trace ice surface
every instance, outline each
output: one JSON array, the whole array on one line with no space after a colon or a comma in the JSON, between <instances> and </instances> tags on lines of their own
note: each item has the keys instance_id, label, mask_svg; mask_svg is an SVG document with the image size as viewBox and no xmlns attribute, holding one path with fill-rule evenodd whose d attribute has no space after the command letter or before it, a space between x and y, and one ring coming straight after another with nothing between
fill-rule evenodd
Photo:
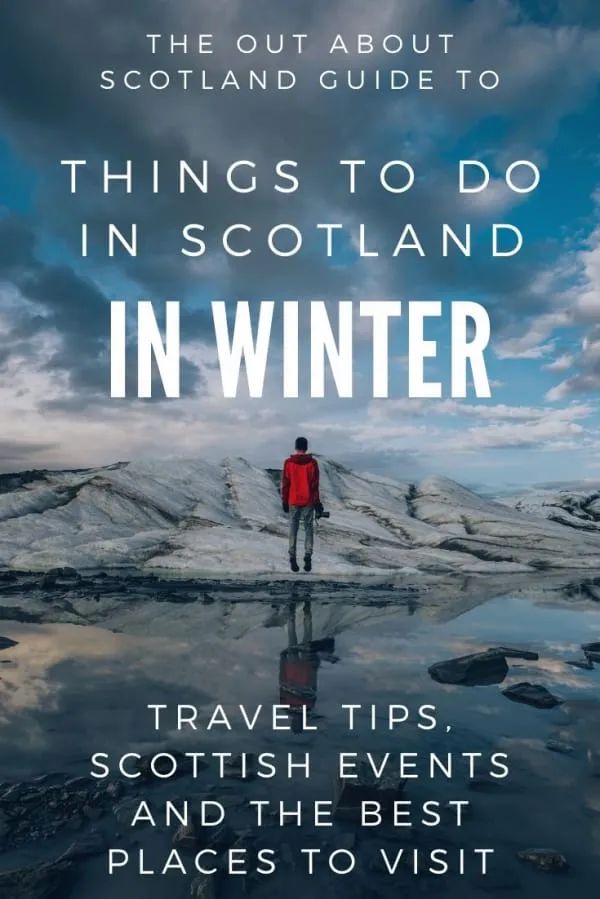
<instances>
[{"instance_id":1,"label":"ice surface","mask_svg":"<svg viewBox=\"0 0 600 899\"><path fill-rule=\"evenodd\" d=\"M44 570L67 565L82 569L133 567L169 571L182 575L255 576L287 573L287 518L282 512L275 475L234 457L217 465L194 459L128 463L74 472L42 472L0 479L0 565L17 569ZM332 518L317 523L315 573L322 577L349 577L402 572L431 574L520 572L545 569L600 569L600 491L586 484L555 490L544 488L493 502L446 478L432 478L413 484L351 471L331 460L321 459L322 499Z\"/></svg>"}]
</instances>

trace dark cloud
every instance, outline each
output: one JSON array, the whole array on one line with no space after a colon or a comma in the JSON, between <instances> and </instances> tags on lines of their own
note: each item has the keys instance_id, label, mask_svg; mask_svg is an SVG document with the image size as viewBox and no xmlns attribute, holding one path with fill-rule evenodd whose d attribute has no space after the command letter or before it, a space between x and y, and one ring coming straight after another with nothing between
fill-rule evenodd
<instances>
[{"instance_id":1,"label":"dark cloud","mask_svg":"<svg viewBox=\"0 0 600 899\"><path fill-rule=\"evenodd\" d=\"M36 7L35 17L23 16L23 6L7 10L0 46L0 77L5 85L3 105L11 137L45 171L39 209L43 224L76 248L77 222L86 221L96 236L107 223L139 222L141 241L140 257L110 263L146 290L198 298L198 293L256 298L295 295L339 298L368 285L384 294L403 284L408 290L453 289L468 283L472 293L502 298L504 308L518 305L520 314L538 298L524 296L519 264L504 265L485 256L472 260L440 258L438 222L490 221L490 213L457 196L451 150L493 108L497 117L507 112L494 152L501 158L508 148L531 153L593 86L600 46L597 35L580 30L560 40L556 30L560 9L550 23L527 21L516 4L451 1L443 6L433 0L404 5L401 18L394 3L381 3L377 18L359 2L291 5L228 3L226 18L217 7L179 2L85 3L61 2L70 28L66 29L55 7ZM343 21L345 35L365 30L380 36L394 30L406 35L448 30L457 36L449 59L436 52L425 59L442 74L436 92L419 96L370 91L326 94L313 88L316 72L327 65L364 67L370 75L378 68L423 66L418 57L375 55L332 62L324 48ZM186 67L205 68L214 80L228 68L294 66L301 88L291 92L106 92L97 87L101 68L177 68L184 60ZM349 197L334 163L350 155L368 157L375 166L391 156L411 159L420 174L415 190L399 198L380 191L374 171L369 172L357 197ZM313 224L334 219L350 226L365 220L382 257L332 268L326 261ZM230 52L234 35L249 30L262 36L267 29L270 33L308 31L312 43L301 59L257 55L241 61ZM167 190L153 197L148 194L150 161L157 158L173 185L178 158L211 161L211 188L207 197L192 192L183 197ZM216 51L213 57L150 55L144 34L150 30L156 33L214 31ZM502 72L502 86L492 97L486 92L460 93L447 73L463 59L475 70L495 66ZM265 231L280 220L294 222L306 233L304 252L293 259L279 260L265 250ZM228 191L222 182L225 165L241 155L257 160L261 189L245 198ZM100 160L109 157L117 168L128 157L134 161L137 187L131 197L118 191L105 198L100 189ZM254 254L240 261L220 255L219 238L225 226L245 220L254 228ZM273 192L270 173L275 159L290 156L300 161L304 187L298 195L283 197ZM181 226L190 221L206 223L209 252L192 267L179 255ZM403 224L413 222L428 251L427 259L388 258ZM56 165L61 157L89 158L90 170L77 197L67 195L67 174ZM523 264L532 266L532 255L525 254ZM95 241L91 254L101 261Z\"/></svg>"},{"instance_id":2,"label":"dark cloud","mask_svg":"<svg viewBox=\"0 0 600 899\"><path fill-rule=\"evenodd\" d=\"M17 353L34 359L42 337L56 338L42 366L50 373L68 378L68 399L50 403L72 413L107 401L108 300L125 289L128 299L183 299L182 328L191 337L205 337L212 332L207 299L411 297L481 298L490 306L497 334L543 312L548 299L533 285L556 247L528 244L520 258L493 261L481 246L489 222L520 215L501 187L488 207L456 193L455 162L462 154L483 155L496 169L514 157L533 157L544 165L544 149L566 117L594 94L600 70L596 6L584 0L510 3L503 0L416 0L400 5L394 0L381 0L376 7L354 0L284 4L266 0L190 4L189 0L57 0L51 4L24 0L3 6L0 15L0 122L12 148L37 176L34 223L9 217L0 222L0 274L10 298L10 327L0 343L0 365L6 366ZM172 69L205 68L214 82L229 68L295 68L301 87L291 92L105 92L97 87L101 69ZM375 35L450 32L456 35L450 58L372 55L332 61L326 52L326 42L340 29L348 36L364 30ZM417 95L374 91L325 93L313 87L319 69L365 68L369 79L377 69L428 67L440 73L436 92ZM313 229L316 222L341 221L356 234L356 222L365 222L381 257L355 261L349 249L343 264L329 265ZM255 34L305 32L311 37L303 57L257 55L242 61L231 52L232 37L247 30ZM208 196L191 191L183 197L165 187L157 197L149 193L151 161L160 160L165 184L175 184L177 161L183 157L196 165L207 158L212 178ZM214 32L216 49L213 57L151 55L144 34ZM140 256L107 261L98 248L97 237L109 222L140 225ZM413 161L418 175L414 191L397 198L379 189L376 167L391 157ZM472 220L479 235L474 258L441 258L439 221L458 226ZM281 221L295 223L305 234L305 251L292 259L278 259L264 250L265 231ZM218 237L231 222L247 222L254 228L255 253L242 261L221 254ZM456 91L451 71L462 64L474 70L498 68L503 79L496 93ZM256 160L259 191L244 197L232 192L223 184L226 165L239 157ZM117 168L130 158L134 163L134 194L101 192L101 162L106 157ZM272 167L278 158L298 159L303 187L297 195L283 197L272 190ZM207 225L208 254L191 264L179 254L181 227L189 221ZM349 197L335 161L350 157L368 158L372 164L355 197ZM426 259L388 256L406 222L413 223L427 251ZM90 162L76 197L68 194L68 173L58 165L60 158L85 158ZM186 358L182 369L184 393L198 392L203 385L196 363ZM79 223L87 222L92 236L91 258L76 262ZM45 261L42 248L67 246L62 264ZM493 144L482 139L481 124L493 119ZM24 300L15 306L14 291Z\"/></svg>"},{"instance_id":3,"label":"dark cloud","mask_svg":"<svg viewBox=\"0 0 600 899\"><path fill-rule=\"evenodd\" d=\"M22 302L12 303L9 327L0 337L0 365L6 367L14 355L28 356L34 361L39 351L39 340L47 337L51 344L47 357L40 365L49 372L65 373L68 377L68 386L75 397L66 401L71 408L84 406L94 399L102 401L108 395L108 346L109 306L106 297L92 281L79 275L67 265L49 264L41 260L38 254L33 229L22 219L9 216L0 220L0 282L8 283L17 291ZM182 358L182 394L193 392L201 382L199 370L188 359ZM191 311L184 321L206 328L206 315ZM131 367L133 356L129 354Z\"/></svg>"}]
</instances>

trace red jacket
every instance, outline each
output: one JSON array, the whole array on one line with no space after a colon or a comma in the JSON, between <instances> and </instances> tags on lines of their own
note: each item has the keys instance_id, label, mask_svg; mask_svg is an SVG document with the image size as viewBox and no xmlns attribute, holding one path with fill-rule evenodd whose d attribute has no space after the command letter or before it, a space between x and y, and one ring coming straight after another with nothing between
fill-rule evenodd
<instances>
[{"instance_id":1,"label":"red jacket","mask_svg":"<svg viewBox=\"0 0 600 899\"><path fill-rule=\"evenodd\" d=\"M281 653L279 678L280 694L280 702L296 709L304 706L311 710L315 705L317 697L317 671L319 663L316 654L298 653L291 650L285 650Z\"/></svg>"},{"instance_id":2,"label":"red jacket","mask_svg":"<svg viewBox=\"0 0 600 899\"><path fill-rule=\"evenodd\" d=\"M311 454L295 453L284 462L282 478L281 493L283 503L295 506L303 506L316 505L320 503L319 486L319 471L318 464Z\"/></svg>"}]
</instances>

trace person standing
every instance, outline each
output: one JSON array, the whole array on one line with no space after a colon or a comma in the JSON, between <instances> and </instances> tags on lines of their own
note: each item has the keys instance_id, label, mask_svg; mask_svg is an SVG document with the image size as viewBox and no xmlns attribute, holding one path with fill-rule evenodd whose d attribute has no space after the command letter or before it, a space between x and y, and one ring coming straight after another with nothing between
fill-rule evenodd
<instances>
[{"instance_id":1,"label":"person standing","mask_svg":"<svg viewBox=\"0 0 600 899\"><path fill-rule=\"evenodd\" d=\"M295 452L285 460L283 467L281 490L282 504L284 512L289 514L289 555L291 571L299 572L297 560L297 539L301 522L304 530L304 571L310 572L312 568L312 560L314 537L314 523L315 511L319 514L323 512L319 491L319 469L317 461L308 451L308 440L304 437L298 437L295 442Z\"/></svg>"}]
</instances>

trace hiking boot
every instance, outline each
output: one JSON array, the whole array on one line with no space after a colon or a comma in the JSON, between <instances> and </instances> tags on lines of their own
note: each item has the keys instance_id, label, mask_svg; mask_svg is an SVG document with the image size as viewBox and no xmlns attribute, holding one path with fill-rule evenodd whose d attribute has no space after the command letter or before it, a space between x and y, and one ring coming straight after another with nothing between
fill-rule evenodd
<instances>
[{"instance_id":1,"label":"hiking boot","mask_svg":"<svg viewBox=\"0 0 600 899\"><path fill-rule=\"evenodd\" d=\"M295 556L290 556L290 567L293 572L297 572L299 571L299 567Z\"/></svg>"},{"instance_id":2,"label":"hiking boot","mask_svg":"<svg viewBox=\"0 0 600 899\"><path fill-rule=\"evenodd\" d=\"M310 555L305 555L304 558L304 571L309 573L312 569L312 560Z\"/></svg>"}]
</instances>

